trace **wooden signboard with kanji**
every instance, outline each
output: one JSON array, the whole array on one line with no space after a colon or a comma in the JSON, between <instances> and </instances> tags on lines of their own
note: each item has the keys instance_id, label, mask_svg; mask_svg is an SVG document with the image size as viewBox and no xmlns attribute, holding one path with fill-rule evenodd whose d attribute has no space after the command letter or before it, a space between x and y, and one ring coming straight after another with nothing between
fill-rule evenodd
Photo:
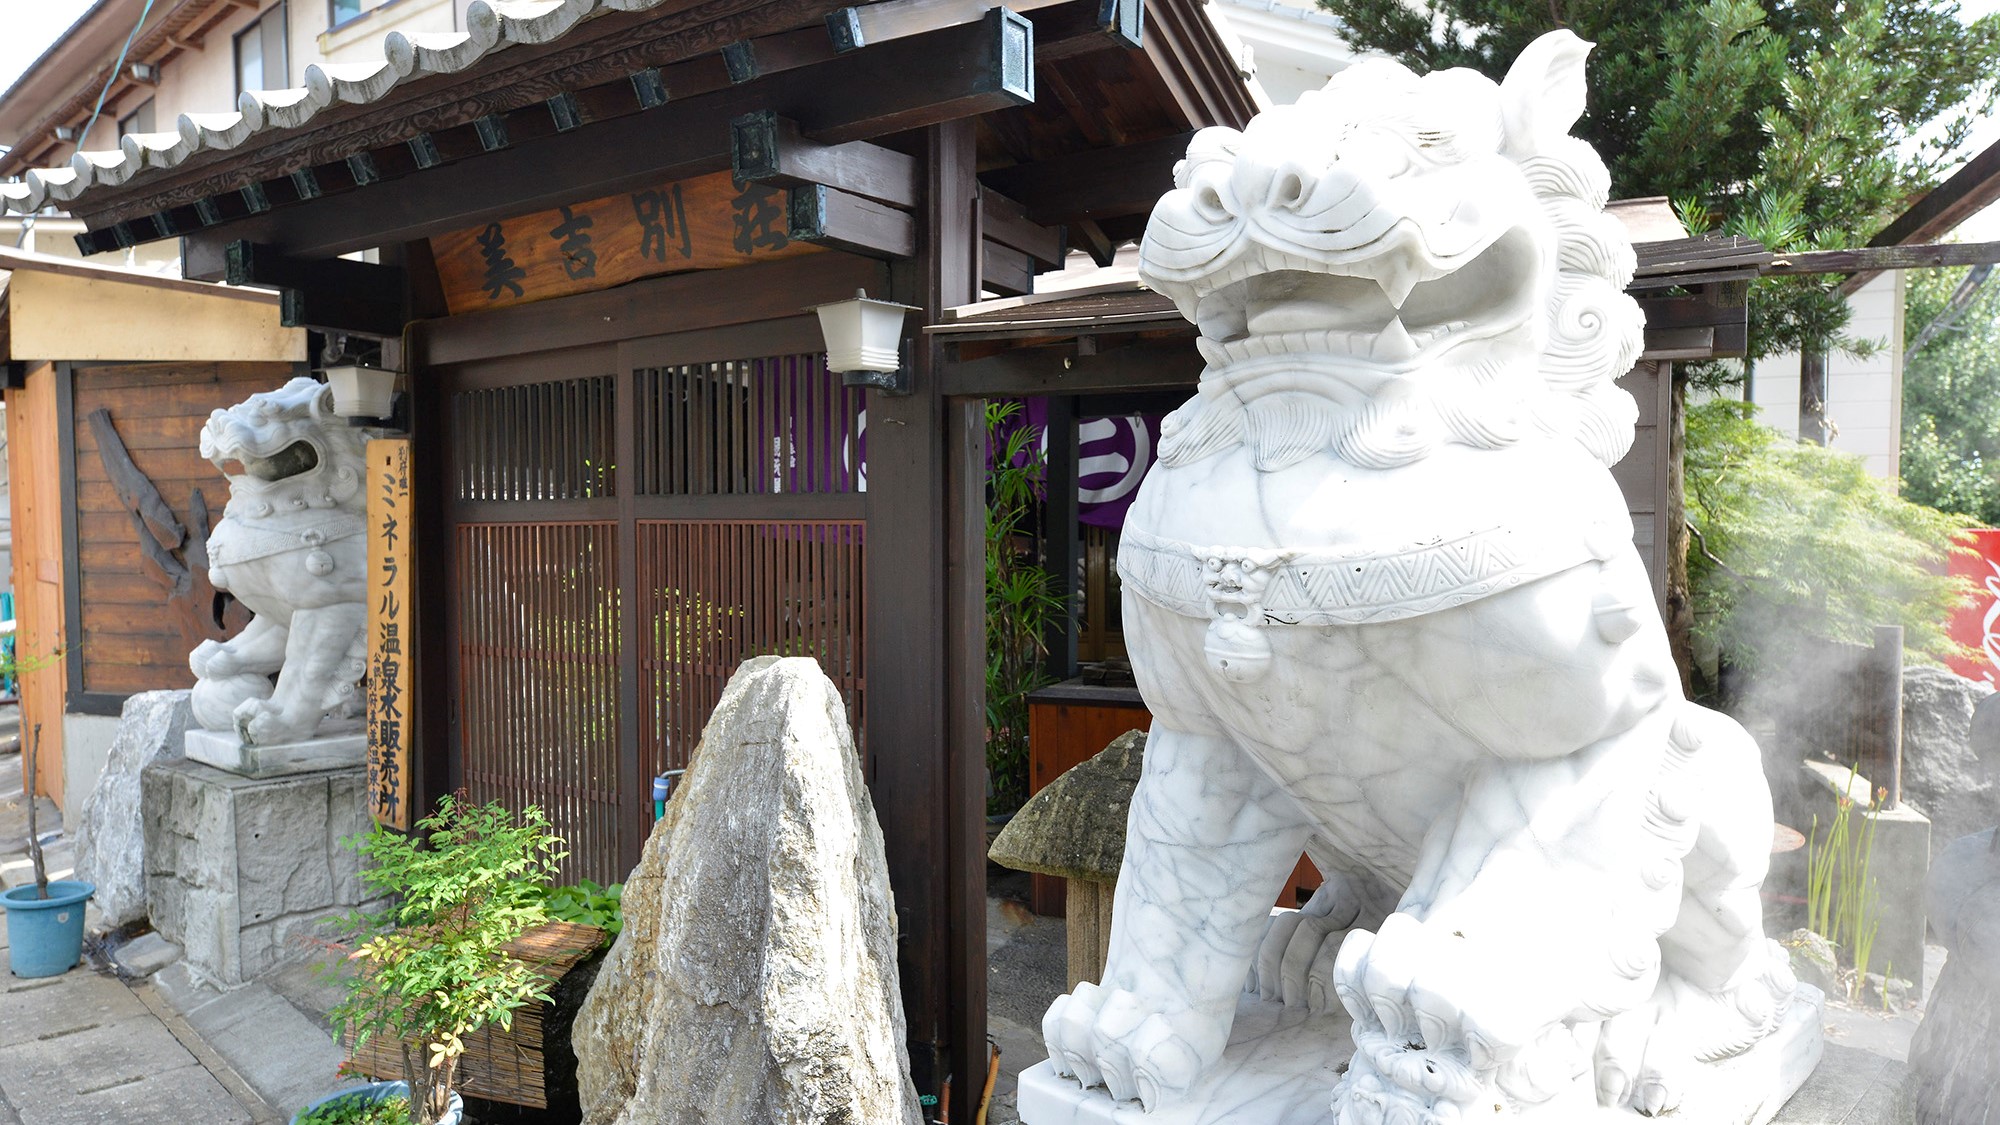
<instances>
[{"instance_id":1,"label":"wooden signboard with kanji","mask_svg":"<svg viewBox=\"0 0 2000 1125\"><path fill-rule=\"evenodd\" d=\"M411 560L410 441L406 438L369 440L366 451L368 536L366 711L367 761L371 812L378 823L404 831L409 827L411 779L411 624L410 620Z\"/></svg>"},{"instance_id":2,"label":"wooden signboard with kanji","mask_svg":"<svg viewBox=\"0 0 2000 1125\"><path fill-rule=\"evenodd\" d=\"M500 221L434 238L431 246L451 313L508 306L602 288L661 273L729 267L814 252L823 248L787 238L787 192L782 188L758 184L737 185L728 172L722 172Z\"/></svg>"}]
</instances>

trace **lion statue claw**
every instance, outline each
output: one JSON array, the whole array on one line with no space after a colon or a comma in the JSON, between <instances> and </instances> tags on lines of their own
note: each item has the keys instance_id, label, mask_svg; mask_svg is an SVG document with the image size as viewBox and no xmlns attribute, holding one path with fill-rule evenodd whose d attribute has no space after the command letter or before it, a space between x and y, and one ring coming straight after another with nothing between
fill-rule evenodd
<instances>
[{"instance_id":1,"label":"lion statue claw","mask_svg":"<svg viewBox=\"0 0 2000 1125\"><path fill-rule=\"evenodd\" d=\"M188 662L197 679L191 700L194 717L203 729L234 734L245 745L271 745L311 739L328 719L345 720L358 714L358 686L365 658L364 613L366 547L363 484L366 434L332 413L329 388L303 376L210 416L201 435L201 453L230 479L230 500L209 541L210 581L256 614L239 635L226 641L205 641L192 651Z\"/></svg>"},{"instance_id":2,"label":"lion statue claw","mask_svg":"<svg viewBox=\"0 0 2000 1125\"><path fill-rule=\"evenodd\" d=\"M1818 1059L1818 1024L1795 1011L1816 1002L1763 932L1759 891L1771 847L1771 803L1755 745L1736 723L1686 701L1611 467L1631 445L1636 406L1616 382L1639 356L1643 320L1625 290L1635 258L1621 226L1604 212L1609 177L1593 150L1567 133L1583 109L1585 42L1561 30L1532 43L1500 85L1463 69L1419 77L1390 61L1361 62L1297 104L1197 134L1146 228L1140 272L1198 326L1206 366L1197 395L1165 421L1159 459L1131 507L1119 552L1128 650L1154 723L1132 808L1104 978L1057 1000L1042 1027L1055 1071L1152 1109L1184 1100L1225 1051L1240 994L1348 1015L1353 1045L1331 1105L1341 1125L1428 1125L1504 1115L1563 1122L1661 1114L1698 1102L1702 1121L1766 1121ZM1785 1027L1792 1038L1760 1090L1711 1097L1730 1063ZM1271 916L1271 897L1304 849L1328 880L1303 911Z\"/></svg>"}]
</instances>

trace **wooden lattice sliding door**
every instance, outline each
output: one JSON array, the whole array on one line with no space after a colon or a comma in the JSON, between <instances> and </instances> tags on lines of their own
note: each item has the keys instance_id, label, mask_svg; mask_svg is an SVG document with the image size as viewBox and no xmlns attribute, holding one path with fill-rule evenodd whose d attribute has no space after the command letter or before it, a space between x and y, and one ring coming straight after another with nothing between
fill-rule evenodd
<instances>
[{"instance_id":1,"label":"wooden lattice sliding door","mask_svg":"<svg viewBox=\"0 0 2000 1125\"><path fill-rule=\"evenodd\" d=\"M812 322L791 319L744 330L698 333L444 371L451 480L451 716L458 775L473 799L540 805L569 842L567 878L622 879L650 821L650 777L685 765L729 676L744 658L764 654L812 656L841 689L858 736L863 718L864 415L862 394L826 370Z\"/></svg>"}]
</instances>

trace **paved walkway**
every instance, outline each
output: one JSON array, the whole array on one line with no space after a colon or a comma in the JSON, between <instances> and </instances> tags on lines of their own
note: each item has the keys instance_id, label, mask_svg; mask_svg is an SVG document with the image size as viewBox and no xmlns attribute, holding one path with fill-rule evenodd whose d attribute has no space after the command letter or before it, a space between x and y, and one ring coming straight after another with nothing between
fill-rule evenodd
<instances>
[{"instance_id":1,"label":"paved walkway","mask_svg":"<svg viewBox=\"0 0 2000 1125\"><path fill-rule=\"evenodd\" d=\"M87 957L84 963L59 976L32 980L0 974L0 1125L263 1125L287 1120L264 1102L162 999L150 983L128 984L109 972L95 969ZM33 880L27 855L27 806L21 794L20 755L0 756L0 883L10 888ZM37 816L51 879L68 876L72 864L59 813L45 797L38 803Z\"/></svg>"}]
</instances>

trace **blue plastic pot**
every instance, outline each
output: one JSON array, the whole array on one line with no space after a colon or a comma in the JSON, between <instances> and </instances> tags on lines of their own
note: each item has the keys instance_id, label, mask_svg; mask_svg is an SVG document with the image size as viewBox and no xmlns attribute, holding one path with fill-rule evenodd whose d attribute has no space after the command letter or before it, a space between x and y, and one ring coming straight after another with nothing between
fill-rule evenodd
<instances>
[{"instance_id":1,"label":"blue plastic pot","mask_svg":"<svg viewBox=\"0 0 2000 1125\"><path fill-rule=\"evenodd\" d=\"M85 881L53 880L47 884L48 898L38 900L36 886L32 883L0 893L0 904L4 904L7 920L10 968L15 976L29 978L61 975L80 961L86 901L94 894L95 886Z\"/></svg>"},{"instance_id":2,"label":"blue plastic pot","mask_svg":"<svg viewBox=\"0 0 2000 1125\"><path fill-rule=\"evenodd\" d=\"M372 1083L343 1090L319 1099L302 1107L291 1119L291 1125L297 1125L310 1112L327 1104L349 1100L366 1103L382 1101L392 1097L408 1097L408 1083L403 1081ZM463 1118L463 1101L455 1090L450 1096L448 1109L437 1125L459 1125Z\"/></svg>"}]
</instances>

